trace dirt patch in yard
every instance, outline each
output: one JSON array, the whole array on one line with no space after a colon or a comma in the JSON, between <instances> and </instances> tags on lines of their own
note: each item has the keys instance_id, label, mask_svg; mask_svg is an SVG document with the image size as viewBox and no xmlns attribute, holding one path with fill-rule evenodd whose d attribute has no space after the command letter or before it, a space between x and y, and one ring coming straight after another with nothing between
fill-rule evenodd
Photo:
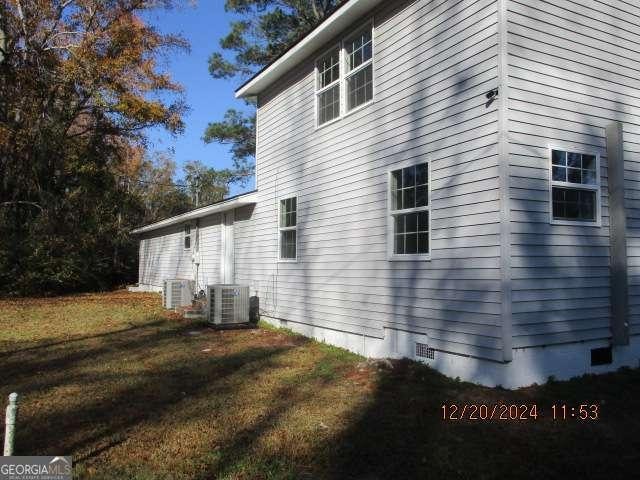
<instances>
[{"instance_id":1,"label":"dirt patch in yard","mask_svg":"<svg viewBox=\"0 0 640 480\"><path fill-rule=\"evenodd\" d=\"M639 459L640 441L635 433L640 426L640 372L633 370L514 391L484 388L448 379L428 368L408 361L372 362L342 350L269 328L217 331L180 318L161 309L159 295L119 292L48 299L0 301L0 369L3 373L2 399L15 390L22 396L16 447L19 455L74 454L78 479L210 479L349 478L366 479L411 478L621 478L636 471ZM460 404L536 404L540 408L538 419L499 421L443 420L442 405ZM584 403L600 405L598 421L552 420L550 408L554 404L579 405Z\"/></svg>"}]
</instances>

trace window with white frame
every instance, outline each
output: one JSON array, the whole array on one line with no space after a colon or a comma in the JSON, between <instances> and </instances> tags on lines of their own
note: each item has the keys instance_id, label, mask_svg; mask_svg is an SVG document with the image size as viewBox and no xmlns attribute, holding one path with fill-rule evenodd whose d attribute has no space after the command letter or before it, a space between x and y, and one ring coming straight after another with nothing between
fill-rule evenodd
<instances>
[{"instance_id":1,"label":"window with white frame","mask_svg":"<svg viewBox=\"0 0 640 480\"><path fill-rule=\"evenodd\" d=\"M279 256L280 260L297 260L297 197L292 197L280 200L279 225L279 247L280 251Z\"/></svg>"},{"instance_id":2,"label":"window with white frame","mask_svg":"<svg viewBox=\"0 0 640 480\"><path fill-rule=\"evenodd\" d=\"M597 155L551 149L551 186L552 220L561 222L598 223L598 201L600 194L600 184Z\"/></svg>"},{"instance_id":3,"label":"window with white frame","mask_svg":"<svg viewBox=\"0 0 640 480\"><path fill-rule=\"evenodd\" d=\"M373 36L372 25L368 26L356 34L347 38L343 42L326 53L316 61L316 91L317 125L320 126L340 117L343 112L348 112L373 100ZM343 91L347 100L342 100Z\"/></svg>"},{"instance_id":4,"label":"window with white frame","mask_svg":"<svg viewBox=\"0 0 640 480\"><path fill-rule=\"evenodd\" d=\"M317 92L318 126L326 123L340 116L340 49L336 47L318 60L316 65L317 73Z\"/></svg>"},{"instance_id":5,"label":"window with white frame","mask_svg":"<svg viewBox=\"0 0 640 480\"><path fill-rule=\"evenodd\" d=\"M427 257L430 252L430 216L429 181L428 163L426 162L391 171L390 176L390 229L393 243L390 248L393 257L412 256Z\"/></svg>"},{"instance_id":6,"label":"window with white frame","mask_svg":"<svg viewBox=\"0 0 640 480\"><path fill-rule=\"evenodd\" d=\"M373 99L373 46L372 31L370 27L344 41L346 75L345 88L347 105L346 106L347 112L368 102Z\"/></svg>"},{"instance_id":7,"label":"window with white frame","mask_svg":"<svg viewBox=\"0 0 640 480\"><path fill-rule=\"evenodd\" d=\"M191 247L191 225L187 224L185 225L184 226L184 249L190 249Z\"/></svg>"}]
</instances>

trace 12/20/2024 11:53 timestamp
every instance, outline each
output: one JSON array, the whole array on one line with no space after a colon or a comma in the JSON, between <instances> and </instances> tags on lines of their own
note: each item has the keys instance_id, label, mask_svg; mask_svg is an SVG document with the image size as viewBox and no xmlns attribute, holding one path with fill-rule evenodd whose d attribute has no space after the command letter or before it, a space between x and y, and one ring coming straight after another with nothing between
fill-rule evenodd
<instances>
[{"instance_id":1,"label":"12/20/2024 11:53 timestamp","mask_svg":"<svg viewBox=\"0 0 640 480\"><path fill-rule=\"evenodd\" d=\"M587 421L597 421L600 416L600 405L593 403L586 403L575 405L560 403L543 408L537 404L460 404L453 403L441 405L442 420L451 421L467 420L472 421L487 421L491 420L504 421L532 421L547 418L558 421L568 421L572 420Z\"/></svg>"}]
</instances>

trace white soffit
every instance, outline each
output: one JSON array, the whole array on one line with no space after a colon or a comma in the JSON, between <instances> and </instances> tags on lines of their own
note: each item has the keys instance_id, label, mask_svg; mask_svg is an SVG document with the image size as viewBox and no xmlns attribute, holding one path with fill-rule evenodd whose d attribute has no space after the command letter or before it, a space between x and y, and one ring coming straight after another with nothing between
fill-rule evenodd
<instances>
[{"instance_id":1,"label":"white soffit","mask_svg":"<svg viewBox=\"0 0 640 480\"><path fill-rule=\"evenodd\" d=\"M213 214L257 203L257 193L253 192L248 194L238 196L229 200L200 208L148 225L136 229L131 231L132 234L139 234L186 222L207 216Z\"/></svg>"},{"instance_id":2,"label":"white soffit","mask_svg":"<svg viewBox=\"0 0 640 480\"><path fill-rule=\"evenodd\" d=\"M235 91L236 98L252 97L258 94L288 71L301 63L316 51L324 46L360 18L375 8L383 0L349 0L322 23L280 57Z\"/></svg>"}]
</instances>

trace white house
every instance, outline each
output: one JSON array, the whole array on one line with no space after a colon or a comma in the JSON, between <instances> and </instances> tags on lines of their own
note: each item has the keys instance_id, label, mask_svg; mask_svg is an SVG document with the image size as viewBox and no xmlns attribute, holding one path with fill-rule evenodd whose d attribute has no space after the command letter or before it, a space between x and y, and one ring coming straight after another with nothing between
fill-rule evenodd
<instances>
[{"instance_id":1,"label":"white house","mask_svg":"<svg viewBox=\"0 0 640 480\"><path fill-rule=\"evenodd\" d=\"M639 365L640 349L640 5L622 0L397 0L350 0L287 52L238 89L237 97L258 97L257 191L140 228L140 288L158 288L166 278L196 278L200 287L218 282L247 284L259 299L262 319L371 357L407 357L423 360L446 374L488 385L518 386L581 374Z\"/></svg>"}]
</instances>

